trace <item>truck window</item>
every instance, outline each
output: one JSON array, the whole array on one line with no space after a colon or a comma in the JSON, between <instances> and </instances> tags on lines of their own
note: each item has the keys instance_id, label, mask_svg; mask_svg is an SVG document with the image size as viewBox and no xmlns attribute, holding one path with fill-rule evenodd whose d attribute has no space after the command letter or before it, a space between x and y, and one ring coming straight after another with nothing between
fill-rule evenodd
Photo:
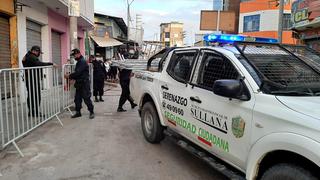
<instances>
[{"instance_id":1,"label":"truck window","mask_svg":"<svg viewBox=\"0 0 320 180\"><path fill-rule=\"evenodd\" d=\"M197 85L206 89L212 90L213 88L214 83L216 80L227 79L237 79L239 76L239 74L230 61L226 58L218 54L214 53L206 52L203 56L197 75L196 79L196 83Z\"/></svg>"},{"instance_id":2,"label":"truck window","mask_svg":"<svg viewBox=\"0 0 320 180\"><path fill-rule=\"evenodd\" d=\"M189 79L193 64L194 61L197 55L197 52L195 51L189 52L191 51L187 52L174 52L171 57L169 67L168 65L167 71L170 76L178 81L186 83Z\"/></svg>"},{"instance_id":3,"label":"truck window","mask_svg":"<svg viewBox=\"0 0 320 180\"><path fill-rule=\"evenodd\" d=\"M320 92L320 72L317 68L319 64L318 61L317 54L313 53L307 49L302 49L286 47L286 51L282 46L274 44L252 44L242 43L237 46L241 49L244 56L252 65L256 69L255 71L260 74L261 84L258 84L263 92L267 94L290 96L319 96ZM239 60L242 64L243 61Z\"/></svg>"}]
</instances>

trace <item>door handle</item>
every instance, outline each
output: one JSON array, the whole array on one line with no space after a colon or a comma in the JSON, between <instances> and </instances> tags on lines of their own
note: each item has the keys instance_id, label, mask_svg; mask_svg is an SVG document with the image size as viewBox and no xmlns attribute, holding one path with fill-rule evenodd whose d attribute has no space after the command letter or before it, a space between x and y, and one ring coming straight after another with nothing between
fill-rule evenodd
<instances>
[{"instance_id":1,"label":"door handle","mask_svg":"<svg viewBox=\"0 0 320 180\"><path fill-rule=\"evenodd\" d=\"M169 90L168 86L166 85L162 85L161 88L165 90Z\"/></svg>"},{"instance_id":2,"label":"door handle","mask_svg":"<svg viewBox=\"0 0 320 180\"><path fill-rule=\"evenodd\" d=\"M195 96L197 97L190 97L190 100L198 103L202 103L202 101L198 98L200 97Z\"/></svg>"}]
</instances>

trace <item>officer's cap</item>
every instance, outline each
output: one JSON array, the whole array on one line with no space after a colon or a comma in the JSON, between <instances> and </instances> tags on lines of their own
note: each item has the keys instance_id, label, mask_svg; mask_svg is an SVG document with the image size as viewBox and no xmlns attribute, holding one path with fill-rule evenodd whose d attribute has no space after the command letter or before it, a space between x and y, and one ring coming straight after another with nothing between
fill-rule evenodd
<instances>
[{"instance_id":1,"label":"officer's cap","mask_svg":"<svg viewBox=\"0 0 320 180\"><path fill-rule=\"evenodd\" d=\"M37 46L32 46L31 50L29 51L37 51L41 53L42 55L43 51L42 53L40 46L35 45Z\"/></svg>"},{"instance_id":2,"label":"officer's cap","mask_svg":"<svg viewBox=\"0 0 320 180\"><path fill-rule=\"evenodd\" d=\"M80 50L76 48L72 50L70 56L74 56L76 54L80 53Z\"/></svg>"}]
</instances>

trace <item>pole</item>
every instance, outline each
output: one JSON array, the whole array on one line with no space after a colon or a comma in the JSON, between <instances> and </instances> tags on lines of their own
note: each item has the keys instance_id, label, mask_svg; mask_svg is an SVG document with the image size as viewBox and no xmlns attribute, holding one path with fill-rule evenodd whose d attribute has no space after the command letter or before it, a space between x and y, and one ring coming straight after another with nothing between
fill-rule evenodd
<instances>
[{"instance_id":1,"label":"pole","mask_svg":"<svg viewBox=\"0 0 320 180\"><path fill-rule=\"evenodd\" d=\"M279 15L278 30L278 39L279 43L282 43L283 25L283 20L284 4L284 0L279 0Z\"/></svg>"},{"instance_id":2,"label":"pole","mask_svg":"<svg viewBox=\"0 0 320 180\"><path fill-rule=\"evenodd\" d=\"M130 20L131 22L130 8L131 4L135 1L133 0L129 3L129 0L127 0L127 27L128 25L127 34L127 39L129 42L130 28Z\"/></svg>"},{"instance_id":3,"label":"pole","mask_svg":"<svg viewBox=\"0 0 320 180\"><path fill-rule=\"evenodd\" d=\"M221 0L220 3L221 3L219 9L218 7L217 18L217 26L216 31L218 32L220 28L220 20L221 10L223 10L224 2L224 0Z\"/></svg>"},{"instance_id":4,"label":"pole","mask_svg":"<svg viewBox=\"0 0 320 180\"><path fill-rule=\"evenodd\" d=\"M70 25L69 23L70 29L70 51L74 49L75 48L79 48L78 45L77 27L77 17L73 16L70 16L70 23L69 21Z\"/></svg>"},{"instance_id":5,"label":"pole","mask_svg":"<svg viewBox=\"0 0 320 180\"><path fill-rule=\"evenodd\" d=\"M127 40L129 41L130 26L130 7L129 0L127 0Z\"/></svg>"}]
</instances>

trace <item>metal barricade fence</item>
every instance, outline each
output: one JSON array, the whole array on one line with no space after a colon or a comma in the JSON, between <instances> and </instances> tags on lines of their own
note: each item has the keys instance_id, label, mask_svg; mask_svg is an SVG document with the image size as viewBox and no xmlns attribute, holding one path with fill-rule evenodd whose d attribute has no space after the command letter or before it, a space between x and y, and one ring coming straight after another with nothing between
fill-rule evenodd
<instances>
[{"instance_id":1,"label":"metal barricade fence","mask_svg":"<svg viewBox=\"0 0 320 180\"><path fill-rule=\"evenodd\" d=\"M67 110L72 114L72 112L70 108L74 103L75 90L74 86L74 82L73 80L65 79L64 77L62 83L63 81L62 88L63 94L62 109ZM64 74L70 74L74 72L75 70L75 64L64 64L62 70L62 78ZM90 87L91 93L93 90L93 66L90 62L89 64L89 71L90 83Z\"/></svg>"},{"instance_id":2,"label":"metal barricade fence","mask_svg":"<svg viewBox=\"0 0 320 180\"><path fill-rule=\"evenodd\" d=\"M40 126L52 118L56 117L60 124L63 125L58 116L61 111L61 79L59 82L59 69L49 66L45 67L16 68L10 69L0 69L0 122L1 148L4 148L12 143L23 158L23 155L16 143L16 140L22 137L36 128Z\"/></svg>"}]
</instances>

